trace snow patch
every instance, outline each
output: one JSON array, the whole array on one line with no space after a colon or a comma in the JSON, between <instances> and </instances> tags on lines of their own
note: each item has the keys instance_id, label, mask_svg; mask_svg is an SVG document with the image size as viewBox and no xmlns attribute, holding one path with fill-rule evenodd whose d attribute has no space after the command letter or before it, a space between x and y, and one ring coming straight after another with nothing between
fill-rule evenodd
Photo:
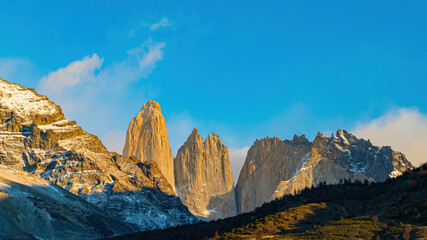
<instances>
[{"instance_id":1,"label":"snow patch","mask_svg":"<svg viewBox=\"0 0 427 240\"><path fill-rule=\"evenodd\" d=\"M29 89L20 86L15 84L10 83L4 80L0 80L0 92L4 93L0 99L0 104L12 110L19 115L25 116L32 115L48 115L56 113L57 107L46 98L39 95Z\"/></svg>"},{"instance_id":2,"label":"snow patch","mask_svg":"<svg viewBox=\"0 0 427 240\"><path fill-rule=\"evenodd\" d=\"M342 131L338 131L338 133L339 137L343 140L344 144L348 145L346 146L350 145L348 141L344 135Z\"/></svg>"},{"instance_id":3,"label":"snow patch","mask_svg":"<svg viewBox=\"0 0 427 240\"><path fill-rule=\"evenodd\" d=\"M365 172L367 166L366 165L362 167L362 163L355 163L351 162L349 163L350 167L349 171L353 173L356 172L366 173Z\"/></svg>"},{"instance_id":4,"label":"snow patch","mask_svg":"<svg viewBox=\"0 0 427 240\"><path fill-rule=\"evenodd\" d=\"M394 178L398 177L399 176L403 174L399 171L394 169L394 171L392 171L389 175L389 177Z\"/></svg>"}]
</instances>

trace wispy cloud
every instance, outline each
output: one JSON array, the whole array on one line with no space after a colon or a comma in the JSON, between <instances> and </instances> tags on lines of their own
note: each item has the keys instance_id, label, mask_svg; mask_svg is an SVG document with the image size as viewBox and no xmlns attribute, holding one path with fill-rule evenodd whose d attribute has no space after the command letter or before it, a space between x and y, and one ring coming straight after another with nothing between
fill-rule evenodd
<instances>
[{"instance_id":1,"label":"wispy cloud","mask_svg":"<svg viewBox=\"0 0 427 240\"><path fill-rule=\"evenodd\" d=\"M40 90L47 93L56 95L65 90L69 91L70 87L73 87L85 84L99 85L108 83L109 87L112 85L127 83L142 78L146 78L156 66L157 62L163 59L163 50L166 45L164 42L154 42L150 38L138 47L127 51L128 58L122 61L116 62L109 66L103 67L103 63L104 59L95 54L91 56L85 56L83 59L74 61L66 66L50 73L41 79L39 85Z\"/></svg>"},{"instance_id":2,"label":"wispy cloud","mask_svg":"<svg viewBox=\"0 0 427 240\"><path fill-rule=\"evenodd\" d=\"M133 38L138 36L140 32L151 31L152 33L162 28L164 28L172 26L175 23L169 20L169 18L165 17L164 17L158 22L154 23L151 24L144 21L142 21L129 31L129 38Z\"/></svg>"},{"instance_id":3,"label":"wispy cloud","mask_svg":"<svg viewBox=\"0 0 427 240\"><path fill-rule=\"evenodd\" d=\"M391 110L382 116L366 123L357 123L355 127L352 131L357 137L362 137L366 139L370 139L374 144L383 146L384 145L390 146L394 149L402 152L413 164L417 166L427 161L427 115L419 112L418 108L399 108Z\"/></svg>"},{"instance_id":4,"label":"wispy cloud","mask_svg":"<svg viewBox=\"0 0 427 240\"><path fill-rule=\"evenodd\" d=\"M95 82L95 70L99 70L103 63L103 59L98 56L96 53L91 56L85 56L82 60L78 60L71 63L65 67L49 73L47 76L42 77L39 84L41 91L49 93L53 93L62 92L66 88L72 87L84 81L85 83L89 82Z\"/></svg>"},{"instance_id":5,"label":"wispy cloud","mask_svg":"<svg viewBox=\"0 0 427 240\"><path fill-rule=\"evenodd\" d=\"M151 31L155 31L159 29L160 28L170 26L172 26L173 23L166 17L163 18L158 22L151 25L150 24L150 29Z\"/></svg>"},{"instance_id":6,"label":"wispy cloud","mask_svg":"<svg viewBox=\"0 0 427 240\"><path fill-rule=\"evenodd\" d=\"M139 69L142 73L144 77L151 73L152 69L156 68L156 62L157 62L163 59L163 49L167 45L163 42L157 43L153 42L150 37L144 44L128 51L129 56L131 56L135 58L138 63L139 67Z\"/></svg>"},{"instance_id":7,"label":"wispy cloud","mask_svg":"<svg viewBox=\"0 0 427 240\"><path fill-rule=\"evenodd\" d=\"M120 101L125 94L129 94L129 84L148 77L156 67L157 63L163 59L163 52L166 45L164 42L158 42L148 39L144 43L137 47L127 51L127 57L120 61L113 62L107 66L103 59L96 54L88 55L42 77L38 85L38 89L41 93L46 95L56 103L60 105L68 118L79 121L81 125L87 129L97 129L102 136L106 132L111 131L109 127L113 121L105 121L105 119L116 119L120 116L122 120L123 113L120 114L120 106L126 104ZM105 141L113 148L109 150L119 151L117 143L108 143L111 135L106 135Z\"/></svg>"},{"instance_id":8,"label":"wispy cloud","mask_svg":"<svg viewBox=\"0 0 427 240\"><path fill-rule=\"evenodd\" d=\"M163 55L166 44L163 42L155 42L150 38L139 46L127 51L127 59L116 62L111 65L101 69L97 75L97 80L98 84L111 90L113 89L122 91L123 89L128 83L136 81L142 78L147 78L156 67L157 62L163 59Z\"/></svg>"},{"instance_id":9,"label":"wispy cloud","mask_svg":"<svg viewBox=\"0 0 427 240\"><path fill-rule=\"evenodd\" d=\"M149 39L136 48L127 51L128 57L124 60L115 62L108 66L103 66L104 59L95 54L89 56L85 56L83 59L74 61L66 66L50 73L46 76L42 77L39 83L39 90L43 93L51 97L61 105L70 103L70 100L77 100L88 94L92 95L98 92L107 91L111 93L116 93L122 90L128 83L148 76L156 66L157 62L163 59L163 50L166 46L164 42L157 43Z\"/></svg>"}]
</instances>

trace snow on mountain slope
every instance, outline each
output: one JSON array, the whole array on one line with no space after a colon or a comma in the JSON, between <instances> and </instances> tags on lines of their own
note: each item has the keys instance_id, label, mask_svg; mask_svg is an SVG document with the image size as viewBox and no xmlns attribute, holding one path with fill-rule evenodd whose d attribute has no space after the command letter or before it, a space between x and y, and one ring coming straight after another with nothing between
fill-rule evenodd
<instances>
[{"instance_id":1,"label":"snow on mountain slope","mask_svg":"<svg viewBox=\"0 0 427 240\"><path fill-rule=\"evenodd\" d=\"M15 112L18 115L32 116L33 118L37 115L44 116L55 116L56 114L61 112L61 109L56 105L49 101L47 97L43 96L37 94L34 89L26 88L16 84L11 84L3 80L0 80L0 104Z\"/></svg>"},{"instance_id":2,"label":"snow on mountain slope","mask_svg":"<svg viewBox=\"0 0 427 240\"><path fill-rule=\"evenodd\" d=\"M141 230L157 228L159 224L159 216L164 216L164 212L156 206L152 206L152 212L146 209L126 200L129 193L136 193L147 200L145 206L153 205L156 198L163 200L169 198L164 196L175 193L160 171L157 175L149 175L148 165L140 164L135 159L122 157L119 155L108 152L100 140L95 136L86 132L73 121L69 121L62 112L61 108L44 96L38 94L32 89L26 88L0 79L0 164L16 170L24 170L48 180L67 190L84 198L101 207L110 209L112 214L120 217L126 221L134 223L133 215L125 216L120 212L125 208L134 209L132 213L136 213L139 217L144 215L144 221L137 224ZM166 226L198 221L179 200L170 200L170 208L177 210L172 214L166 215ZM100 195L107 199L113 194L116 204L122 197L122 208L108 208L109 204L102 204L97 201ZM161 191L142 191L144 187L159 189ZM91 197L94 193L97 197Z\"/></svg>"},{"instance_id":3,"label":"snow on mountain slope","mask_svg":"<svg viewBox=\"0 0 427 240\"><path fill-rule=\"evenodd\" d=\"M11 170L4 166L0 165L0 239L92 239L128 233L133 231L132 227L107 214L99 208L85 201L48 181L23 171Z\"/></svg>"}]
</instances>

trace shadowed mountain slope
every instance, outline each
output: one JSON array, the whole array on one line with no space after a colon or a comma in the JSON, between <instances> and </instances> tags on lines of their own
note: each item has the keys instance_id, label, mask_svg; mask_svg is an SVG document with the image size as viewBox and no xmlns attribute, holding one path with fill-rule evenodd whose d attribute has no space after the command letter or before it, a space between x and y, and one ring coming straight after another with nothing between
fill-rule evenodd
<instances>
[{"instance_id":1,"label":"shadowed mountain slope","mask_svg":"<svg viewBox=\"0 0 427 240\"><path fill-rule=\"evenodd\" d=\"M94 205L43 179L23 171L12 170L0 165L0 239L91 239L133 232L134 230L131 225L127 224L108 214Z\"/></svg>"}]
</instances>

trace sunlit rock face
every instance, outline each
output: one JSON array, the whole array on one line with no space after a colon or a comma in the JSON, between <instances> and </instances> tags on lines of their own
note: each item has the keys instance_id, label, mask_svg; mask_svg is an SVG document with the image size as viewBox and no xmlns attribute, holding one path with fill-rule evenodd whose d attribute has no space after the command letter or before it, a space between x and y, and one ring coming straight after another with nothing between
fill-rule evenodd
<instances>
[{"instance_id":1,"label":"sunlit rock face","mask_svg":"<svg viewBox=\"0 0 427 240\"><path fill-rule=\"evenodd\" d=\"M111 209L110 213L135 224L143 230L154 228L160 225L159 221L174 225L178 223L187 223L196 221L195 217L180 203L179 199L171 201L171 207L185 215L187 220L183 222L177 219L186 219L178 215L174 216L171 211L153 206L156 201L164 201L166 195L175 194L173 187L160 171L155 162L149 162L142 163L135 158L124 157L108 151L97 137L86 132L73 121L69 121L64 115L60 107L52 102L45 96L39 95L32 89L26 88L0 79L0 163L12 169L23 170L41 177L103 208ZM146 197L145 206L151 205L154 210L148 211L136 203L128 201L128 194L139 194L141 199ZM111 199L114 194L114 205L122 198L121 208L109 208L109 203L98 199ZM125 216L120 212L125 208L133 210L131 215ZM146 187L161 191L142 191ZM134 218L145 219L138 223ZM164 211L172 213L166 215Z\"/></svg>"},{"instance_id":2,"label":"sunlit rock face","mask_svg":"<svg viewBox=\"0 0 427 240\"><path fill-rule=\"evenodd\" d=\"M286 194L293 194L305 188L324 182L332 184L344 179L376 181L383 181L390 177L394 177L413 167L402 153L394 151L389 147L379 147L374 145L368 140L359 139L346 131L338 130L335 136L328 137L318 133L313 142L309 142L304 135L300 136L295 135L292 141L286 140L282 141L276 137L257 140L249 150L235 189L238 213L248 212L263 204Z\"/></svg>"},{"instance_id":3,"label":"sunlit rock face","mask_svg":"<svg viewBox=\"0 0 427 240\"><path fill-rule=\"evenodd\" d=\"M174 190L175 188L175 184L173 158L168 136L165 120L161 112L160 106L157 102L149 100L143 106L141 110L136 117L131 120L126 136L126 142L123 151L123 155L126 157L135 156L140 162L149 161L155 161L163 174Z\"/></svg>"},{"instance_id":4,"label":"sunlit rock face","mask_svg":"<svg viewBox=\"0 0 427 240\"><path fill-rule=\"evenodd\" d=\"M193 214L213 219L223 218L236 215L236 211L234 186L228 150L226 146L222 144L221 139L214 133L212 133L204 140L195 128L184 144L178 151L175 160L175 177L177 194Z\"/></svg>"},{"instance_id":5,"label":"sunlit rock face","mask_svg":"<svg viewBox=\"0 0 427 240\"><path fill-rule=\"evenodd\" d=\"M125 234L134 231L132 226L121 221L92 204L76 196L48 181L23 171L15 170L10 169L0 164L0 239L95 239L117 235Z\"/></svg>"}]
</instances>

